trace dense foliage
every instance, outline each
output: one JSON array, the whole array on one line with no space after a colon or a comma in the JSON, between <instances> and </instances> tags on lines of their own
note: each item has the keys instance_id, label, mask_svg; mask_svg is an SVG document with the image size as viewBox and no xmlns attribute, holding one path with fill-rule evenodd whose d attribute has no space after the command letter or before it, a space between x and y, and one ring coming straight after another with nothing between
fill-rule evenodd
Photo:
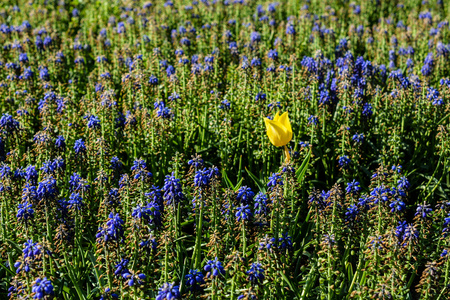
<instances>
[{"instance_id":1,"label":"dense foliage","mask_svg":"<svg viewBox=\"0 0 450 300\"><path fill-rule=\"evenodd\" d=\"M147 2L127 0L102 1L4 0L0 5L0 299L336 299L449 299L450 198L449 149L450 81L449 6L443 1L331 1L175 0ZM276 113L288 112L293 134L286 151L270 144L263 118L278 119ZM277 141L284 145L290 134Z\"/></svg>"}]
</instances>

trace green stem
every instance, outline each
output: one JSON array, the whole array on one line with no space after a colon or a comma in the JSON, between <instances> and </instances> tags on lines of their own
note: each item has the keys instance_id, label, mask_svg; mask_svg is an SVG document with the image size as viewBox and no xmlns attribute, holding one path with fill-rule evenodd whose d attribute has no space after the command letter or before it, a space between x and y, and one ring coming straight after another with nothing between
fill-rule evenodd
<instances>
[{"instance_id":1,"label":"green stem","mask_svg":"<svg viewBox=\"0 0 450 300\"><path fill-rule=\"evenodd\" d=\"M47 241L51 244L53 240L52 237L52 233L51 231L49 217L47 204L45 207L46 229L47 233ZM51 274L53 274L53 261L51 255L49 255L50 271Z\"/></svg>"},{"instance_id":2,"label":"green stem","mask_svg":"<svg viewBox=\"0 0 450 300\"><path fill-rule=\"evenodd\" d=\"M242 246L243 244L242 249L243 256L245 259L246 255L246 246L247 244L246 237L245 222L245 220L241 226L242 230Z\"/></svg>"}]
</instances>

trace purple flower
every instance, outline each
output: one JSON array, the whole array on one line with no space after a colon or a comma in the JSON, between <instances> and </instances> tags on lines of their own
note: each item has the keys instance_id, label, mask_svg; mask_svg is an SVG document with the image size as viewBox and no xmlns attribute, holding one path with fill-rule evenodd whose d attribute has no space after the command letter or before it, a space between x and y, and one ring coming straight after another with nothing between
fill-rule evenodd
<instances>
[{"instance_id":1,"label":"purple flower","mask_svg":"<svg viewBox=\"0 0 450 300\"><path fill-rule=\"evenodd\" d=\"M277 60L278 58L278 54L277 50L276 50L270 49L272 50L269 50L268 54L268 58L272 60Z\"/></svg>"},{"instance_id":2,"label":"purple flower","mask_svg":"<svg viewBox=\"0 0 450 300\"><path fill-rule=\"evenodd\" d=\"M179 289L179 286L174 283L164 283L162 287L159 288L158 295L156 296L156 300L168 300L179 299L181 296Z\"/></svg>"},{"instance_id":3,"label":"purple flower","mask_svg":"<svg viewBox=\"0 0 450 300\"><path fill-rule=\"evenodd\" d=\"M124 230L123 226L124 222L120 217L118 213L114 215L115 213L111 212L105 225L99 228L97 235L96 233L97 243L117 243L123 241Z\"/></svg>"},{"instance_id":4,"label":"purple flower","mask_svg":"<svg viewBox=\"0 0 450 300\"><path fill-rule=\"evenodd\" d=\"M275 188L277 186L281 186L283 185L283 181L281 176L277 173L272 173L272 174L269 178L269 183L268 181L267 186L271 189Z\"/></svg>"},{"instance_id":5,"label":"purple flower","mask_svg":"<svg viewBox=\"0 0 450 300\"><path fill-rule=\"evenodd\" d=\"M73 191L81 191L85 192L89 190L90 186L86 179L82 179L80 175L76 173L73 173L73 175L71 175L69 180L70 190Z\"/></svg>"},{"instance_id":6,"label":"purple flower","mask_svg":"<svg viewBox=\"0 0 450 300\"><path fill-rule=\"evenodd\" d=\"M319 121L318 117L314 116L315 115L310 115L310 117L308 117L307 122L308 120L308 125L317 125Z\"/></svg>"},{"instance_id":7,"label":"purple flower","mask_svg":"<svg viewBox=\"0 0 450 300\"><path fill-rule=\"evenodd\" d=\"M194 178L194 185L198 187L209 187L210 183L220 174L218 168L214 167L210 167L212 168L204 168L196 171Z\"/></svg>"},{"instance_id":8,"label":"purple flower","mask_svg":"<svg viewBox=\"0 0 450 300\"><path fill-rule=\"evenodd\" d=\"M149 79L148 83L154 86L158 84L158 78L153 75L151 75Z\"/></svg>"},{"instance_id":9,"label":"purple flower","mask_svg":"<svg viewBox=\"0 0 450 300\"><path fill-rule=\"evenodd\" d=\"M405 176L401 177L397 182L398 183L397 188L400 189L405 190L409 189L410 185L409 181L408 180Z\"/></svg>"},{"instance_id":10,"label":"purple flower","mask_svg":"<svg viewBox=\"0 0 450 300\"><path fill-rule=\"evenodd\" d=\"M220 109L225 110L229 110L231 107L231 103L226 99L224 99L221 103L221 105L219 107Z\"/></svg>"},{"instance_id":11,"label":"purple flower","mask_svg":"<svg viewBox=\"0 0 450 300\"><path fill-rule=\"evenodd\" d=\"M389 205L391 208L391 212L399 212L403 211L406 207L405 203L399 198L395 198Z\"/></svg>"},{"instance_id":12,"label":"purple flower","mask_svg":"<svg viewBox=\"0 0 450 300\"><path fill-rule=\"evenodd\" d=\"M34 294L33 299L44 299L45 296L49 296L54 295L53 286L50 280L46 279L48 278L46 277L42 278L37 278L34 283L32 287L32 291Z\"/></svg>"},{"instance_id":13,"label":"purple flower","mask_svg":"<svg viewBox=\"0 0 450 300\"><path fill-rule=\"evenodd\" d=\"M248 276L248 280L254 285L262 284L264 280L265 276L264 274L265 272L260 263L253 263L248 271L246 271L246 273Z\"/></svg>"},{"instance_id":14,"label":"purple flower","mask_svg":"<svg viewBox=\"0 0 450 300\"><path fill-rule=\"evenodd\" d=\"M406 246L408 241L409 242L419 239L419 233L417 229L411 224L407 224L406 221L400 221L394 232L395 236L397 237L399 245L400 244L402 244L402 246Z\"/></svg>"},{"instance_id":15,"label":"purple flower","mask_svg":"<svg viewBox=\"0 0 450 300\"><path fill-rule=\"evenodd\" d=\"M60 150L63 151L64 151L66 146L65 142L65 138L61 135L60 135L56 138L55 143L55 147Z\"/></svg>"},{"instance_id":16,"label":"purple flower","mask_svg":"<svg viewBox=\"0 0 450 300\"><path fill-rule=\"evenodd\" d=\"M255 193L249 188L250 187L244 186L240 188L237 193L236 200L241 201L239 202L243 205L246 205L251 204L255 195Z\"/></svg>"},{"instance_id":17,"label":"purple flower","mask_svg":"<svg viewBox=\"0 0 450 300\"><path fill-rule=\"evenodd\" d=\"M261 65L261 59L257 57L253 57L255 58L252 58L251 62L251 66L254 67L262 66ZM258 101L258 100L255 96L255 100ZM265 97L265 94L264 95Z\"/></svg>"},{"instance_id":18,"label":"purple flower","mask_svg":"<svg viewBox=\"0 0 450 300\"><path fill-rule=\"evenodd\" d=\"M83 139L79 139L75 141L74 148L75 154L79 155L80 154L86 153L86 147L84 142Z\"/></svg>"},{"instance_id":19,"label":"purple flower","mask_svg":"<svg viewBox=\"0 0 450 300\"><path fill-rule=\"evenodd\" d=\"M248 221L252 217L252 213L249 207L249 205L243 205L239 207L238 207L235 215L237 219L238 222L243 221Z\"/></svg>"},{"instance_id":20,"label":"purple flower","mask_svg":"<svg viewBox=\"0 0 450 300\"><path fill-rule=\"evenodd\" d=\"M158 117L160 117L164 119L171 119L173 116L172 110L165 105L164 101L156 101L154 104L154 109L156 110L157 116Z\"/></svg>"},{"instance_id":21,"label":"purple flower","mask_svg":"<svg viewBox=\"0 0 450 300\"><path fill-rule=\"evenodd\" d=\"M16 216L18 220L18 221L27 223L29 221L34 218L34 211L32 208L32 204L26 201L23 203L19 203L18 207L18 211Z\"/></svg>"},{"instance_id":22,"label":"purple flower","mask_svg":"<svg viewBox=\"0 0 450 300\"><path fill-rule=\"evenodd\" d=\"M254 210L256 215L267 215L268 213L269 208L268 207L268 199L266 195L261 192L260 192L255 196L254 201Z\"/></svg>"},{"instance_id":23,"label":"purple flower","mask_svg":"<svg viewBox=\"0 0 450 300\"><path fill-rule=\"evenodd\" d=\"M424 204L418 205L416 211L415 216L419 216L424 219L428 217L432 212L432 209L429 204L425 203Z\"/></svg>"},{"instance_id":24,"label":"purple flower","mask_svg":"<svg viewBox=\"0 0 450 300\"><path fill-rule=\"evenodd\" d=\"M76 8L75 7L72 11L72 16L75 17L79 17L79 10Z\"/></svg>"},{"instance_id":25,"label":"purple flower","mask_svg":"<svg viewBox=\"0 0 450 300\"><path fill-rule=\"evenodd\" d=\"M225 270L220 261L219 262L217 257L213 260L209 260L204 267L204 270L208 272L206 276L208 278L212 277L216 277L220 275L225 275Z\"/></svg>"},{"instance_id":26,"label":"purple flower","mask_svg":"<svg viewBox=\"0 0 450 300\"><path fill-rule=\"evenodd\" d=\"M359 210L357 206L358 205L352 204L347 209L345 213L345 218L346 222L350 222L350 223L355 221L358 215L359 211Z\"/></svg>"},{"instance_id":27,"label":"purple flower","mask_svg":"<svg viewBox=\"0 0 450 300\"><path fill-rule=\"evenodd\" d=\"M185 276L186 284L186 285L190 291L200 291L204 289L199 285L205 284L203 273L201 272L197 269L190 269L188 274Z\"/></svg>"},{"instance_id":28,"label":"purple flower","mask_svg":"<svg viewBox=\"0 0 450 300\"><path fill-rule=\"evenodd\" d=\"M142 219L144 220L150 225L158 227L161 225L161 218L160 207L157 203L152 201L152 202L147 203L146 205L142 207L138 205L134 208L132 213L132 217L136 219Z\"/></svg>"},{"instance_id":29,"label":"purple flower","mask_svg":"<svg viewBox=\"0 0 450 300\"><path fill-rule=\"evenodd\" d=\"M341 168L346 169L350 166L351 161L348 157L347 155L343 155L338 158L338 163Z\"/></svg>"},{"instance_id":30,"label":"purple flower","mask_svg":"<svg viewBox=\"0 0 450 300\"><path fill-rule=\"evenodd\" d=\"M278 238L278 242L276 244L279 250L290 250L293 248L292 237L287 234L289 233L282 233L281 237Z\"/></svg>"},{"instance_id":31,"label":"purple flower","mask_svg":"<svg viewBox=\"0 0 450 300\"><path fill-rule=\"evenodd\" d=\"M184 199L185 197L182 191L182 187L180 181L180 179L175 178L174 173L173 171L171 175L166 175L165 177L163 189L164 193L164 200L166 201L167 205L177 205L180 201Z\"/></svg>"},{"instance_id":32,"label":"purple flower","mask_svg":"<svg viewBox=\"0 0 450 300\"><path fill-rule=\"evenodd\" d=\"M10 178L12 176L12 172L10 168L7 164L3 163L0 167L0 178L3 179Z\"/></svg>"},{"instance_id":33,"label":"purple flower","mask_svg":"<svg viewBox=\"0 0 450 300\"><path fill-rule=\"evenodd\" d=\"M101 123L100 119L96 116L94 115L92 115L88 117L88 122L87 124L88 128L99 129L101 127L100 123Z\"/></svg>"},{"instance_id":34,"label":"purple flower","mask_svg":"<svg viewBox=\"0 0 450 300\"><path fill-rule=\"evenodd\" d=\"M256 43L261 41L261 37L260 33L256 32L252 32L250 36L251 43Z\"/></svg>"},{"instance_id":35,"label":"purple flower","mask_svg":"<svg viewBox=\"0 0 450 300\"><path fill-rule=\"evenodd\" d=\"M40 182L39 183L36 191L37 199L40 201L44 200L45 201L51 200L55 198L59 193L56 183L56 181L51 175Z\"/></svg>"},{"instance_id":36,"label":"purple flower","mask_svg":"<svg viewBox=\"0 0 450 300\"><path fill-rule=\"evenodd\" d=\"M295 35L296 31L294 25L290 24L289 23L286 27L286 34L289 35Z\"/></svg>"},{"instance_id":37,"label":"purple flower","mask_svg":"<svg viewBox=\"0 0 450 300\"><path fill-rule=\"evenodd\" d=\"M355 195L359 193L361 189L360 184L360 183L355 180L354 180L351 182L347 183L346 192L348 194L352 193L353 194Z\"/></svg>"},{"instance_id":38,"label":"purple flower","mask_svg":"<svg viewBox=\"0 0 450 300\"><path fill-rule=\"evenodd\" d=\"M260 92L258 93L257 93L255 97L255 101L263 100L267 100L265 99L267 98L265 93Z\"/></svg>"},{"instance_id":39,"label":"purple flower","mask_svg":"<svg viewBox=\"0 0 450 300\"><path fill-rule=\"evenodd\" d=\"M40 67L39 68L39 77L44 81L49 81L50 79L50 75L47 67L46 66L42 66Z\"/></svg>"},{"instance_id":40,"label":"purple flower","mask_svg":"<svg viewBox=\"0 0 450 300\"><path fill-rule=\"evenodd\" d=\"M115 266L114 275L119 276L121 276L126 273L129 273L129 271L127 267L128 263L129 263L129 259L126 259L122 258Z\"/></svg>"},{"instance_id":41,"label":"purple flower","mask_svg":"<svg viewBox=\"0 0 450 300\"><path fill-rule=\"evenodd\" d=\"M83 200L80 194L78 193L72 193L69 198L68 205L69 203L68 208L71 209L80 210L82 209L84 205Z\"/></svg>"},{"instance_id":42,"label":"purple flower","mask_svg":"<svg viewBox=\"0 0 450 300\"><path fill-rule=\"evenodd\" d=\"M142 159L138 159L133 162L133 166L131 168L132 173L133 171L134 179L139 179L140 177L143 181L145 179L153 176L153 174L147 170L146 162Z\"/></svg>"},{"instance_id":43,"label":"purple flower","mask_svg":"<svg viewBox=\"0 0 450 300\"><path fill-rule=\"evenodd\" d=\"M0 128L4 130L9 134L15 131L19 130L19 126L20 126L19 122L12 117L12 116L7 113L3 113L0 119Z\"/></svg>"},{"instance_id":44,"label":"purple flower","mask_svg":"<svg viewBox=\"0 0 450 300\"><path fill-rule=\"evenodd\" d=\"M364 134L360 133L362 134L360 134L357 133L353 135L352 140L356 142L357 143L362 144L363 142L365 137Z\"/></svg>"}]
</instances>

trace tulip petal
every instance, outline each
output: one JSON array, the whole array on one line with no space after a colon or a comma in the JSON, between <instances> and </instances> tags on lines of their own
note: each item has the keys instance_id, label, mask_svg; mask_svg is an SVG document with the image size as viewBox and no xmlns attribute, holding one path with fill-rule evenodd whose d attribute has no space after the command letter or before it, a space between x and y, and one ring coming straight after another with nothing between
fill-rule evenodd
<instances>
[{"instance_id":1,"label":"tulip petal","mask_svg":"<svg viewBox=\"0 0 450 300\"><path fill-rule=\"evenodd\" d=\"M278 122L279 120L279 116L280 118L279 113L280 112L277 112L273 119L273 121Z\"/></svg>"},{"instance_id":2,"label":"tulip petal","mask_svg":"<svg viewBox=\"0 0 450 300\"><path fill-rule=\"evenodd\" d=\"M279 147L284 145L288 143L291 139L287 140L288 132L287 132L285 127L283 126L278 122L270 120L266 118L265 117L265 121L267 132L269 139L274 146Z\"/></svg>"},{"instance_id":3,"label":"tulip petal","mask_svg":"<svg viewBox=\"0 0 450 300\"><path fill-rule=\"evenodd\" d=\"M285 112L279 117L278 122L283 126L284 126L288 134L289 142L292 138L292 134L293 135L291 126L290 121L288 116L288 112Z\"/></svg>"},{"instance_id":4,"label":"tulip petal","mask_svg":"<svg viewBox=\"0 0 450 300\"><path fill-rule=\"evenodd\" d=\"M281 123L288 131L292 131L291 126L288 115L288 112L286 112L282 114L277 121Z\"/></svg>"}]
</instances>

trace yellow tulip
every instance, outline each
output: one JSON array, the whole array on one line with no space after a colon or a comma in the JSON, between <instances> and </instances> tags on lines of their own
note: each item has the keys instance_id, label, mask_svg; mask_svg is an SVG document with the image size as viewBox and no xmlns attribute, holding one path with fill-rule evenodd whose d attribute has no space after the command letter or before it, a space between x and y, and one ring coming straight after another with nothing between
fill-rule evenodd
<instances>
[{"instance_id":1,"label":"yellow tulip","mask_svg":"<svg viewBox=\"0 0 450 300\"><path fill-rule=\"evenodd\" d=\"M272 120L266 118L264 119L269 139L274 146L279 147L284 146L286 158L287 163L290 159L289 153L286 145L291 141L293 134L290 122L288 117L288 113L286 112L281 115L281 117L278 112Z\"/></svg>"}]
</instances>

